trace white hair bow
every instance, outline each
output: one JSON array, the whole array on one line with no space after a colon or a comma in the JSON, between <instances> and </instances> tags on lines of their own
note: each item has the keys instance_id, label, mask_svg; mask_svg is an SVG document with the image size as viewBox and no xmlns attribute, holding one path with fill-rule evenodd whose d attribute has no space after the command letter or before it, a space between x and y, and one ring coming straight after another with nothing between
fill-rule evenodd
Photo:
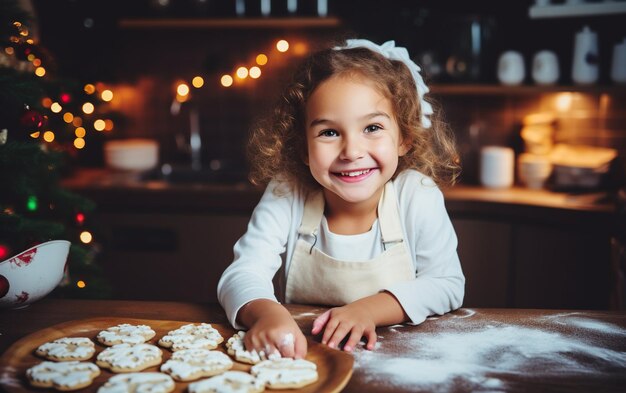
<instances>
[{"instance_id":1,"label":"white hair bow","mask_svg":"<svg viewBox=\"0 0 626 393\"><path fill-rule=\"evenodd\" d=\"M345 46L337 47L333 48L336 50L348 49L360 47L366 48L381 54L387 58L393 60L397 60L403 62L409 69L415 81L418 97L420 101L422 112L421 121L424 128L431 128L431 122L429 116L433 114L433 107L424 99L424 95L430 91L424 82L420 74L421 69L417 64L412 61L406 48L395 46L395 41L391 40L386 42L380 46L368 40L362 39L351 39L347 41Z\"/></svg>"}]
</instances>

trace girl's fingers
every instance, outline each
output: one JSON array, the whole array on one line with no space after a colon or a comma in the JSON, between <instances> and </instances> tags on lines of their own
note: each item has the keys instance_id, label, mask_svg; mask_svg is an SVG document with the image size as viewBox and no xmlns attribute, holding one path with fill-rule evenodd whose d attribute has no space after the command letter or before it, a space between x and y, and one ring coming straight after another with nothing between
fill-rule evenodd
<instances>
[{"instance_id":1,"label":"girl's fingers","mask_svg":"<svg viewBox=\"0 0 626 393\"><path fill-rule=\"evenodd\" d=\"M330 319L326 324L323 335L321 340L322 344L328 344L330 339L333 335L339 323L336 319Z\"/></svg>"},{"instance_id":2,"label":"girl's fingers","mask_svg":"<svg viewBox=\"0 0 626 393\"><path fill-rule=\"evenodd\" d=\"M301 359L305 357L307 352L307 342L305 337L303 336L298 336L300 337L296 337L295 348L295 358L297 359Z\"/></svg>"},{"instance_id":3,"label":"girl's fingers","mask_svg":"<svg viewBox=\"0 0 626 393\"><path fill-rule=\"evenodd\" d=\"M363 335L363 330L361 329L353 328L350 334L350 336L343 348L343 350L347 352L351 352L354 349L361 339Z\"/></svg>"},{"instance_id":4,"label":"girl's fingers","mask_svg":"<svg viewBox=\"0 0 626 393\"><path fill-rule=\"evenodd\" d=\"M340 342L347 336L350 331L352 327L351 325L343 324L339 324L328 341L328 346L331 348L337 348Z\"/></svg>"},{"instance_id":5,"label":"girl's fingers","mask_svg":"<svg viewBox=\"0 0 626 393\"><path fill-rule=\"evenodd\" d=\"M377 335L375 329L365 332L365 334L367 337L367 343L366 348L369 350L373 350L377 341Z\"/></svg>"},{"instance_id":6,"label":"girl's fingers","mask_svg":"<svg viewBox=\"0 0 626 393\"><path fill-rule=\"evenodd\" d=\"M320 333L330 318L330 309L319 316L314 320L313 325L311 332L314 335Z\"/></svg>"},{"instance_id":7,"label":"girl's fingers","mask_svg":"<svg viewBox=\"0 0 626 393\"><path fill-rule=\"evenodd\" d=\"M280 352L283 357L287 357L291 358L295 357L295 336L291 333L287 333L281 338L279 344L278 342L278 347Z\"/></svg>"}]
</instances>

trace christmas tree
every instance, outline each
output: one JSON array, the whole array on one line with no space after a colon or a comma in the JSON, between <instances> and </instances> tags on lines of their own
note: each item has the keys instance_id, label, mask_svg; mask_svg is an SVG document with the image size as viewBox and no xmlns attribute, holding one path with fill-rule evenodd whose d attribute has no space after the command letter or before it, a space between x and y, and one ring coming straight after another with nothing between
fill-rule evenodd
<instances>
[{"instance_id":1,"label":"christmas tree","mask_svg":"<svg viewBox=\"0 0 626 393\"><path fill-rule=\"evenodd\" d=\"M87 133L101 127L100 132L107 126L103 118L99 124L87 115L98 112L97 106L106 102L98 98L96 85L61 78L52 58L38 43L31 30L35 25L34 18L21 8L19 2L4 0L0 4L0 262L35 245L51 240L69 240L71 244L64 280L51 296L83 298L105 298L110 296L110 287L97 260L99 247L89 218L95 207L93 202L62 188L59 183L61 175L69 166L76 151L84 146ZM78 117L72 113L82 113Z\"/></svg>"}]
</instances>

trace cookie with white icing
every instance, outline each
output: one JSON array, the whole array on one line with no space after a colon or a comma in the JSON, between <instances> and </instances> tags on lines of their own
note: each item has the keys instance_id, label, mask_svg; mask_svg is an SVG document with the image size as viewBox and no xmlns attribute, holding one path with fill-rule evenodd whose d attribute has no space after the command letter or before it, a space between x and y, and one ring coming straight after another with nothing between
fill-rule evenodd
<instances>
[{"instance_id":1,"label":"cookie with white icing","mask_svg":"<svg viewBox=\"0 0 626 393\"><path fill-rule=\"evenodd\" d=\"M263 381L268 389L289 389L300 388L315 382L319 379L316 364L310 361L304 359L278 358L280 359L265 360L253 366L250 371L259 380Z\"/></svg>"},{"instance_id":2,"label":"cookie with white icing","mask_svg":"<svg viewBox=\"0 0 626 393\"><path fill-rule=\"evenodd\" d=\"M198 324L186 324L177 329L170 331L158 341L160 346L171 349L173 351L177 351L185 349L202 348L211 350L216 348L223 340L223 338L217 329L213 328L211 324L203 323Z\"/></svg>"},{"instance_id":3,"label":"cookie with white icing","mask_svg":"<svg viewBox=\"0 0 626 393\"><path fill-rule=\"evenodd\" d=\"M57 362L45 361L30 368L26 371L26 375L29 382L32 386L44 388L52 388L62 391L68 391L80 389L90 385L97 376L100 375L100 369L94 364L90 362L69 361L65 362Z\"/></svg>"},{"instance_id":4,"label":"cookie with white icing","mask_svg":"<svg viewBox=\"0 0 626 393\"><path fill-rule=\"evenodd\" d=\"M35 352L37 355L50 360L63 362L64 361L80 361L90 359L95 352L95 345L88 337L63 337L43 344L38 347Z\"/></svg>"},{"instance_id":5,"label":"cookie with white icing","mask_svg":"<svg viewBox=\"0 0 626 393\"><path fill-rule=\"evenodd\" d=\"M257 393L265 391L265 384L249 374L241 371L226 371L228 372L206 379L191 383L188 388L188 393Z\"/></svg>"},{"instance_id":6,"label":"cookie with white icing","mask_svg":"<svg viewBox=\"0 0 626 393\"><path fill-rule=\"evenodd\" d=\"M156 333L150 326L144 325L119 324L108 328L98 333L97 339L102 345L111 346L123 343L134 344L144 343L154 337Z\"/></svg>"},{"instance_id":7,"label":"cookie with white icing","mask_svg":"<svg viewBox=\"0 0 626 393\"><path fill-rule=\"evenodd\" d=\"M243 331L239 331L229 338L225 344L228 354L234 357L236 361L248 364L257 364L263 360L280 358L281 356L277 351L268 356L264 351L257 351L255 350L249 351L245 349L244 338L246 333Z\"/></svg>"},{"instance_id":8,"label":"cookie with white icing","mask_svg":"<svg viewBox=\"0 0 626 393\"><path fill-rule=\"evenodd\" d=\"M97 393L135 393L139 392L162 393L168 393L174 390L176 384L169 375L157 372L144 372L142 373L134 373L114 375L98 389Z\"/></svg>"},{"instance_id":9,"label":"cookie with white icing","mask_svg":"<svg viewBox=\"0 0 626 393\"><path fill-rule=\"evenodd\" d=\"M96 364L102 368L106 368L113 372L119 373L134 372L140 371L152 366L159 365L162 360L162 351L155 345L145 343L133 345L124 343L112 346L99 353L96 358Z\"/></svg>"},{"instance_id":10,"label":"cookie with white icing","mask_svg":"<svg viewBox=\"0 0 626 393\"><path fill-rule=\"evenodd\" d=\"M161 371L170 374L175 380L182 381L191 381L203 377L208 377L220 374L232 368L233 363L229 356L219 351L197 348L177 351L173 353L172 357L161 366Z\"/></svg>"}]
</instances>

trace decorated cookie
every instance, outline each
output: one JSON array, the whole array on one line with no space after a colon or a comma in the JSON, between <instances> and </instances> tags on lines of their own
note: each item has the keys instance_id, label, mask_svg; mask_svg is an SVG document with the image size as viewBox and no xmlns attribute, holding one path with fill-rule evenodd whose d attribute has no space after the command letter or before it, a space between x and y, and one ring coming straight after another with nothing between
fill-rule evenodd
<instances>
[{"instance_id":1,"label":"decorated cookie","mask_svg":"<svg viewBox=\"0 0 626 393\"><path fill-rule=\"evenodd\" d=\"M199 378L213 376L224 372L232 368L233 364L228 355L218 351L203 349L187 349L174 352L171 358L161 366L161 371L169 374L175 379L179 381L188 381L195 380Z\"/></svg>"},{"instance_id":2,"label":"decorated cookie","mask_svg":"<svg viewBox=\"0 0 626 393\"><path fill-rule=\"evenodd\" d=\"M187 324L175 330L169 331L167 335L163 336L159 341L159 345L172 350L172 351L176 351L195 348L214 349L223 341L223 339L219 332L209 324L205 323L198 324Z\"/></svg>"},{"instance_id":3,"label":"decorated cookie","mask_svg":"<svg viewBox=\"0 0 626 393\"><path fill-rule=\"evenodd\" d=\"M155 345L143 343L143 344L132 345L124 343L112 346L99 353L96 359L96 364L101 367L109 369L113 372L121 373L130 372L135 372L140 371L152 366L160 364L162 360L162 351Z\"/></svg>"},{"instance_id":4,"label":"decorated cookie","mask_svg":"<svg viewBox=\"0 0 626 393\"><path fill-rule=\"evenodd\" d=\"M36 387L51 388L63 391L68 391L80 389L90 385L96 377L100 374L100 370L95 364L88 362L70 361L57 363L59 362L45 361L26 370L26 376L31 385Z\"/></svg>"},{"instance_id":5,"label":"decorated cookie","mask_svg":"<svg viewBox=\"0 0 626 393\"><path fill-rule=\"evenodd\" d=\"M119 324L108 328L98 333L97 340L104 345L111 346L122 343L135 344L144 343L154 337L156 333L151 327L144 325Z\"/></svg>"},{"instance_id":6,"label":"decorated cookie","mask_svg":"<svg viewBox=\"0 0 626 393\"><path fill-rule=\"evenodd\" d=\"M95 345L89 338L83 337L63 337L47 343L43 344L36 349L36 354L47 359L57 361L77 361L90 359L95 352Z\"/></svg>"},{"instance_id":7,"label":"decorated cookie","mask_svg":"<svg viewBox=\"0 0 626 393\"><path fill-rule=\"evenodd\" d=\"M275 352L267 356L264 351L257 351L255 350L249 351L245 349L244 341L245 333L244 331L239 331L229 338L225 344L228 353L236 359L234 360L249 364L256 364L263 360L279 358L281 357L279 353Z\"/></svg>"},{"instance_id":8,"label":"decorated cookie","mask_svg":"<svg viewBox=\"0 0 626 393\"><path fill-rule=\"evenodd\" d=\"M228 371L223 374L199 381L190 384L188 388L189 393L256 393L264 391L265 387L264 383L253 376L247 373L240 371Z\"/></svg>"},{"instance_id":9,"label":"decorated cookie","mask_svg":"<svg viewBox=\"0 0 626 393\"><path fill-rule=\"evenodd\" d=\"M122 374L113 376L99 388L98 393L149 393L167 393L173 391L175 387L175 383L169 375L157 372L144 372L142 373L134 373Z\"/></svg>"},{"instance_id":10,"label":"decorated cookie","mask_svg":"<svg viewBox=\"0 0 626 393\"><path fill-rule=\"evenodd\" d=\"M300 388L315 382L318 378L317 368L316 364L310 361L302 359L282 358L266 360L252 366L250 372L258 378L257 379L263 381L268 389L287 389Z\"/></svg>"}]
</instances>

